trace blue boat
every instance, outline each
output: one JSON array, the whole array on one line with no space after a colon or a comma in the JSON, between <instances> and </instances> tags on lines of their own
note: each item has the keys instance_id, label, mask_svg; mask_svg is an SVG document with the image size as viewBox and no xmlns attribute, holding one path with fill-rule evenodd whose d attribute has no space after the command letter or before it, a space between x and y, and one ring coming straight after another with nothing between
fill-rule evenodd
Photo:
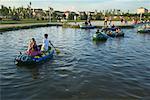
<instances>
[{"instance_id":1,"label":"blue boat","mask_svg":"<svg viewBox=\"0 0 150 100\"><path fill-rule=\"evenodd\" d=\"M83 29L92 29L96 28L96 26L86 25L88 26L84 25L80 25L80 28Z\"/></svg>"},{"instance_id":2,"label":"blue boat","mask_svg":"<svg viewBox=\"0 0 150 100\"><path fill-rule=\"evenodd\" d=\"M49 50L45 53L40 54L42 55L33 56L35 57L25 54L26 53L22 54L19 54L15 59L15 64L18 65L33 65L42 63L52 58L53 58L54 51L55 50L51 49Z\"/></svg>"}]
</instances>

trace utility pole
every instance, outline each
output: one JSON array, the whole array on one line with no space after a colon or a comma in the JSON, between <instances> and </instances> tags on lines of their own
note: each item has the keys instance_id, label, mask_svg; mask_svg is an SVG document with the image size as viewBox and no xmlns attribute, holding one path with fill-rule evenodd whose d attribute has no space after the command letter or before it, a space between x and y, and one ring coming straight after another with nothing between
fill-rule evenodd
<instances>
[{"instance_id":1,"label":"utility pole","mask_svg":"<svg viewBox=\"0 0 150 100\"><path fill-rule=\"evenodd\" d=\"M29 9L30 17L30 19L32 15L31 6L32 5L30 1L29 5Z\"/></svg>"}]
</instances>

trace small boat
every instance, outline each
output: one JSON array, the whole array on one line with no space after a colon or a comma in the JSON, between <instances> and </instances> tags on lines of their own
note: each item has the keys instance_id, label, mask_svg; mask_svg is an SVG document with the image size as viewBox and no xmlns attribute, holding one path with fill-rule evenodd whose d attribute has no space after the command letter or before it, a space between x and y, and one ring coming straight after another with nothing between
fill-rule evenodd
<instances>
[{"instance_id":1,"label":"small boat","mask_svg":"<svg viewBox=\"0 0 150 100\"><path fill-rule=\"evenodd\" d=\"M96 26L86 25L88 26L84 25L80 25L80 28L83 29L92 29L96 28Z\"/></svg>"},{"instance_id":2,"label":"small boat","mask_svg":"<svg viewBox=\"0 0 150 100\"><path fill-rule=\"evenodd\" d=\"M108 37L107 35L100 32L100 33L97 34L96 32L93 36L93 40L96 41L105 41L109 38Z\"/></svg>"},{"instance_id":3,"label":"small boat","mask_svg":"<svg viewBox=\"0 0 150 100\"><path fill-rule=\"evenodd\" d=\"M150 29L138 29L138 33L150 33Z\"/></svg>"},{"instance_id":4,"label":"small boat","mask_svg":"<svg viewBox=\"0 0 150 100\"><path fill-rule=\"evenodd\" d=\"M114 31L110 31L106 32L107 35L111 37L124 37L124 32L122 32L122 31L118 33Z\"/></svg>"},{"instance_id":5,"label":"small boat","mask_svg":"<svg viewBox=\"0 0 150 100\"><path fill-rule=\"evenodd\" d=\"M35 57L25 54L26 53L22 54L20 53L15 59L15 64L18 65L32 65L39 64L48 60L52 58L53 58L54 50L52 49L50 49L45 53L40 54L42 55L34 56Z\"/></svg>"}]
</instances>

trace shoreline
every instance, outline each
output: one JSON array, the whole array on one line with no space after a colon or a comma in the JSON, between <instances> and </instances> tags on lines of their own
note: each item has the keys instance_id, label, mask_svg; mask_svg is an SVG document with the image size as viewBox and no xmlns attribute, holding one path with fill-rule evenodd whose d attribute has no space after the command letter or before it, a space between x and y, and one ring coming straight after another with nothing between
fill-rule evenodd
<instances>
[{"instance_id":1,"label":"shoreline","mask_svg":"<svg viewBox=\"0 0 150 100\"><path fill-rule=\"evenodd\" d=\"M54 22L50 23L33 23L19 24L6 24L4 25L0 24L0 33L10 31L12 31L24 29L28 29L42 27L57 26L62 26L64 28L80 28L79 24L73 24L70 22L69 22L65 24L63 23ZM128 29L135 28L135 25L131 24L122 25L118 24L116 26L120 28L124 28ZM100 28L104 27L102 24L96 25L93 24L93 26L96 26L96 28Z\"/></svg>"}]
</instances>

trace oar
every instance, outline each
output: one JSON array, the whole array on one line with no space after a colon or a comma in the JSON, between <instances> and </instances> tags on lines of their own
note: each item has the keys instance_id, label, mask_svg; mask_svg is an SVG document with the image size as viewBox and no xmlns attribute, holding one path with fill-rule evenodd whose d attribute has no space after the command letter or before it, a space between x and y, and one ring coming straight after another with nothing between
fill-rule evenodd
<instances>
[{"instance_id":1,"label":"oar","mask_svg":"<svg viewBox=\"0 0 150 100\"><path fill-rule=\"evenodd\" d=\"M51 41L48 42L52 45L58 55L60 52L60 50L59 50L55 47L54 46L51 42Z\"/></svg>"}]
</instances>

